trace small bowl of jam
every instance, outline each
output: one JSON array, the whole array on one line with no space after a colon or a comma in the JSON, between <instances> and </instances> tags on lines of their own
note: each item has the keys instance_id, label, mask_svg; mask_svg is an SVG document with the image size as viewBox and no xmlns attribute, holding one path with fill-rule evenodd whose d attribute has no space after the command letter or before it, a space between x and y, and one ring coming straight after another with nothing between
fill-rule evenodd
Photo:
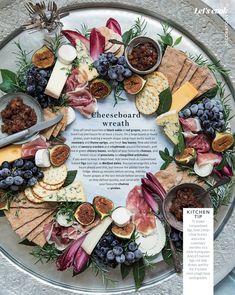
<instances>
[{"instance_id":1,"label":"small bowl of jam","mask_svg":"<svg viewBox=\"0 0 235 295\"><path fill-rule=\"evenodd\" d=\"M162 56L161 49L160 45L154 40L148 37L142 36L138 36L140 37L133 38L126 48L125 51L125 55L128 65L133 72L144 75L153 72L159 65L161 61Z\"/></svg>"}]
</instances>

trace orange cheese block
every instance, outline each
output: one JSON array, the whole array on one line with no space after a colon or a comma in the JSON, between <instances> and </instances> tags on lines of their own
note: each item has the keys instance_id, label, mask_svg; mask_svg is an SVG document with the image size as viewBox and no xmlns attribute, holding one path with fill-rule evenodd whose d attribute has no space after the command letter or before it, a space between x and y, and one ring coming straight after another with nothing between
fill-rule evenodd
<instances>
[{"instance_id":1,"label":"orange cheese block","mask_svg":"<svg viewBox=\"0 0 235 295\"><path fill-rule=\"evenodd\" d=\"M175 110L178 112L182 109L197 96L198 92L198 90L189 82L184 83L177 91L176 90L172 96L172 103L170 111Z\"/></svg>"},{"instance_id":2,"label":"orange cheese block","mask_svg":"<svg viewBox=\"0 0 235 295\"><path fill-rule=\"evenodd\" d=\"M21 145L9 145L9 146L1 148L0 151L0 165L5 161L12 162L16 160L17 159L21 158L21 155L22 149Z\"/></svg>"}]
</instances>

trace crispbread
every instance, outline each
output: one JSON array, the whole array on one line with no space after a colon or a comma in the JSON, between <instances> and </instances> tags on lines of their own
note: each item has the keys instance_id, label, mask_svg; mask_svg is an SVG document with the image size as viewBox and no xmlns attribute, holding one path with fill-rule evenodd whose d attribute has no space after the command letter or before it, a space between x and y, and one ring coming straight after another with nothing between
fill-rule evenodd
<instances>
[{"instance_id":1,"label":"crispbread","mask_svg":"<svg viewBox=\"0 0 235 295\"><path fill-rule=\"evenodd\" d=\"M53 216L54 212L52 212L49 216L44 219L40 224L29 233L28 234L26 237L29 241L31 241L39 235L43 230L44 225L48 224L53 218Z\"/></svg>"},{"instance_id":2,"label":"crispbread","mask_svg":"<svg viewBox=\"0 0 235 295\"><path fill-rule=\"evenodd\" d=\"M176 49L169 46L168 46L162 59L160 66L157 71L159 71L165 75L168 80L169 86L171 91L179 74L182 68L187 57L186 54Z\"/></svg>"},{"instance_id":3,"label":"crispbread","mask_svg":"<svg viewBox=\"0 0 235 295\"><path fill-rule=\"evenodd\" d=\"M43 222L48 216L53 214L53 211L49 211L45 212L40 216L36 218L32 221L27 222L22 226L16 230L14 231L21 237L19 238L23 238L25 237L29 234Z\"/></svg>"},{"instance_id":4,"label":"crispbread","mask_svg":"<svg viewBox=\"0 0 235 295\"><path fill-rule=\"evenodd\" d=\"M192 62L192 61L187 58L185 61L185 62L182 69L181 70L173 87L172 92L173 93L178 89L180 88L182 82L186 76L190 69L193 63Z\"/></svg>"},{"instance_id":5,"label":"crispbread","mask_svg":"<svg viewBox=\"0 0 235 295\"><path fill-rule=\"evenodd\" d=\"M214 88L217 84L217 83L214 77L210 72L206 79L201 86L200 86L198 90L198 94L197 97L203 94L209 90Z\"/></svg>"},{"instance_id":6,"label":"crispbread","mask_svg":"<svg viewBox=\"0 0 235 295\"><path fill-rule=\"evenodd\" d=\"M26 222L31 221L48 211L51 211L51 209L47 209L35 208L29 210L26 208L12 208L9 210L4 212L13 229L14 230L24 225Z\"/></svg>"},{"instance_id":7,"label":"crispbread","mask_svg":"<svg viewBox=\"0 0 235 295\"><path fill-rule=\"evenodd\" d=\"M67 176L67 169L65 164L62 165L58 167L56 167L50 166L52 167L42 169L43 173L44 173L44 177L42 181L47 184L51 185L55 185L65 181L65 180Z\"/></svg>"},{"instance_id":8,"label":"crispbread","mask_svg":"<svg viewBox=\"0 0 235 295\"><path fill-rule=\"evenodd\" d=\"M52 112L49 108L47 108L43 110L44 114L44 118L46 122L47 121L53 119L56 115L56 114ZM52 135L53 132L56 127L56 124L52 126L53 127L48 128L42 132L42 134L48 141Z\"/></svg>"},{"instance_id":9,"label":"crispbread","mask_svg":"<svg viewBox=\"0 0 235 295\"><path fill-rule=\"evenodd\" d=\"M15 199L11 202L10 207L11 208L28 208L29 210L35 208L49 209L53 209L56 208L57 205L52 203L45 202L41 204L39 203L34 203L28 200L24 193L22 192L18 194Z\"/></svg>"},{"instance_id":10,"label":"crispbread","mask_svg":"<svg viewBox=\"0 0 235 295\"><path fill-rule=\"evenodd\" d=\"M135 101L137 109L142 113L146 115L150 115L154 113L157 109L159 105L159 98L157 90L152 86L146 86L141 92L136 95L136 99Z\"/></svg>"},{"instance_id":11,"label":"crispbread","mask_svg":"<svg viewBox=\"0 0 235 295\"><path fill-rule=\"evenodd\" d=\"M64 181L55 185L51 185L47 184L42 181L39 182L39 183L41 187L47 190L52 190L50 191L56 190L62 187L64 183Z\"/></svg>"},{"instance_id":12,"label":"crispbread","mask_svg":"<svg viewBox=\"0 0 235 295\"><path fill-rule=\"evenodd\" d=\"M198 68L192 77L189 81L196 89L199 89L200 87L206 79L207 77L210 73L207 66L201 66L203 67L198 67Z\"/></svg>"},{"instance_id":13,"label":"crispbread","mask_svg":"<svg viewBox=\"0 0 235 295\"><path fill-rule=\"evenodd\" d=\"M61 113L63 113L63 117L62 121L63 125L62 126L61 131L64 131L66 128L68 120L68 108L65 108L65 107L61 109Z\"/></svg>"},{"instance_id":14,"label":"crispbread","mask_svg":"<svg viewBox=\"0 0 235 295\"><path fill-rule=\"evenodd\" d=\"M146 82L146 86L151 86L155 88L159 94L164 90L169 87L168 81L167 78L161 73L156 71L152 73L145 76Z\"/></svg>"},{"instance_id":15,"label":"crispbread","mask_svg":"<svg viewBox=\"0 0 235 295\"><path fill-rule=\"evenodd\" d=\"M28 188L26 188L24 192L27 198L30 202L37 203L42 203L44 202L43 199L40 198L35 195L30 187Z\"/></svg>"},{"instance_id":16,"label":"crispbread","mask_svg":"<svg viewBox=\"0 0 235 295\"><path fill-rule=\"evenodd\" d=\"M44 246L46 242L46 238L45 237L44 232L41 232L39 235L32 240L33 242L41 247L42 247Z\"/></svg>"},{"instance_id":17,"label":"crispbread","mask_svg":"<svg viewBox=\"0 0 235 295\"><path fill-rule=\"evenodd\" d=\"M32 189L34 195L40 199L45 197L45 196L54 192L59 191L57 190L52 190L54 191L48 190L46 189L41 186L39 185L41 184L37 184L33 186Z\"/></svg>"},{"instance_id":18,"label":"crispbread","mask_svg":"<svg viewBox=\"0 0 235 295\"><path fill-rule=\"evenodd\" d=\"M187 82L190 81L190 80L198 68L198 65L194 63L193 62L188 72L183 80L180 85L181 86Z\"/></svg>"}]
</instances>

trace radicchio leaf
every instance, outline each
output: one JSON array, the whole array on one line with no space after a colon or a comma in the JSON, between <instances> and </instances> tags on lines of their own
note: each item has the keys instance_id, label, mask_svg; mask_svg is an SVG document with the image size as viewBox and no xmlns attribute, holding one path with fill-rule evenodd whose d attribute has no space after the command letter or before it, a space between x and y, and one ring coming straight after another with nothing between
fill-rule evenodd
<instances>
[{"instance_id":1,"label":"radicchio leaf","mask_svg":"<svg viewBox=\"0 0 235 295\"><path fill-rule=\"evenodd\" d=\"M156 201L148 190L143 186L141 187L143 196L145 200L149 206L153 211L154 213L158 213L158 205Z\"/></svg>"},{"instance_id":2,"label":"radicchio leaf","mask_svg":"<svg viewBox=\"0 0 235 295\"><path fill-rule=\"evenodd\" d=\"M62 30L62 34L68 39L73 46L76 46L76 42L78 39L85 45L87 49L89 49L90 43L90 41L85 37L83 35L76 31L68 30Z\"/></svg>"},{"instance_id":3,"label":"radicchio leaf","mask_svg":"<svg viewBox=\"0 0 235 295\"><path fill-rule=\"evenodd\" d=\"M90 54L93 59L93 60L97 60L100 54L104 52L105 42L105 37L95 28L94 27L91 31L90 36Z\"/></svg>"},{"instance_id":4,"label":"radicchio leaf","mask_svg":"<svg viewBox=\"0 0 235 295\"><path fill-rule=\"evenodd\" d=\"M116 33L117 33L121 36L122 35L121 31L121 27L117 20L113 19L114 18L109 18L106 23L106 27L107 27L112 30Z\"/></svg>"},{"instance_id":5,"label":"radicchio leaf","mask_svg":"<svg viewBox=\"0 0 235 295\"><path fill-rule=\"evenodd\" d=\"M73 262L74 272L79 273L88 265L90 257L84 250L84 249L80 247L78 251L77 251Z\"/></svg>"}]
</instances>

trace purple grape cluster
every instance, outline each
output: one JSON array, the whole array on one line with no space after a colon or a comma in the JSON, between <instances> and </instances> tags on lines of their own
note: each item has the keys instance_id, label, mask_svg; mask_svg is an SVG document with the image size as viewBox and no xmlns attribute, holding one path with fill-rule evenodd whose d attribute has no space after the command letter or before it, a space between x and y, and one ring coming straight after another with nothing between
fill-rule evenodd
<instances>
[{"instance_id":1,"label":"purple grape cluster","mask_svg":"<svg viewBox=\"0 0 235 295\"><path fill-rule=\"evenodd\" d=\"M45 94L44 93L47 84L51 74L51 69L39 69L34 66L33 66L27 71L26 78L26 92L32 96L38 101L42 108L45 108L49 106L51 102L50 97Z\"/></svg>"},{"instance_id":2,"label":"purple grape cluster","mask_svg":"<svg viewBox=\"0 0 235 295\"><path fill-rule=\"evenodd\" d=\"M100 54L99 58L94 62L94 66L96 69L99 75L106 80L110 81L110 83L114 86L116 86L126 78L132 76L132 72L129 68L127 64L126 60L124 56L117 58L113 53L109 52L108 53L104 53Z\"/></svg>"},{"instance_id":3,"label":"purple grape cluster","mask_svg":"<svg viewBox=\"0 0 235 295\"><path fill-rule=\"evenodd\" d=\"M200 120L201 125L202 129L205 133L211 137L214 137L216 132L221 132L223 129L225 125L224 115L223 111L223 107L220 100L218 99L214 99L204 98L200 103L196 104L192 104L179 113L179 116L183 118L196 117Z\"/></svg>"},{"instance_id":4,"label":"purple grape cluster","mask_svg":"<svg viewBox=\"0 0 235 295\"><path fill-rule=\"evenodd\" d=\"M175 246L178 250L182 250L183 248L183 232L181 232L176 229L172 228L170 235L170 239L174 242Z\"/></svg>"},{"instance_id":5,"label":"purple grape cluster","mask_svg":"<svg viewBox=\"0 0 235 295\"><path fill-rule=\"evenodd\" d=\"M7 162L9 161L4 161L1 166L0 169L0 189L6 190L17 191L15 192L20 191L26 188L26 187L33 186L37 183L37 181L43 178L44 176L43 172L41 172L35 164L33 160L28 160L18 159L12 163Z\"/></svg>"},{"instance_id":6,"label":"purple grape cluster","mask_svg":"<svg viewBox=\"0 0 235 295\"><path fill-rule=\"evenodd\" d=\"M132 241L125 243L122 241L116 238L111 232L107 232L101 239L96 246L95 250L94 251L94 255L101 263L110 267L115 268L118 264L122 264L123 263L127 265L133 264L133 263L137 261L143 257L143 254L136 243Z\"/></svg>"}]
</instances>

